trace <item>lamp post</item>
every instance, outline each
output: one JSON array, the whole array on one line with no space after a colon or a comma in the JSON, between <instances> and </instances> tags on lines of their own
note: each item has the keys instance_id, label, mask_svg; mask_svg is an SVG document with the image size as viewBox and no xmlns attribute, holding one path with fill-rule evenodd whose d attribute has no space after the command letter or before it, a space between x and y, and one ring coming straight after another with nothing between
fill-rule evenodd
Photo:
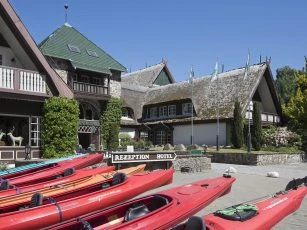
<instances>
[{"instance_id":1,"label":"lamp post","mask_svg":"<svg viewBox=\"0 0 307 230\"><path fill-rule=\"evenodd\" d=\"M250 127L251 115L250 117L252 110L253 112L253 103L250 99L249 101L248 110L248 128L247 143L247 152L250 153L251 151L251 136Z\"/></svg>"},{"instance_id":2,"label":"lamp post","mask_svg":"<svg viewBox=\"0 0 307 230\"><path fill-rule=\"evenodd\" d=\"M191 140L191 145L195 144L194 143L194 138L193 121L193 117L194 109L193 100L194 88L193 90L194 86L194 74L193 65L191 68L189 80L189 84L191 85L191 138L190 142Z\"/></svg>"},{"instance_id":3,"label":"lamp post","mask_svg":"<svg viewBox=\"0 0 307 230\"><path fill-rule=\"evenodd\" d=\"M25 146L25 160L30 160L31 158L31 147L29 144Z\"/></svg>"}]
</instances>

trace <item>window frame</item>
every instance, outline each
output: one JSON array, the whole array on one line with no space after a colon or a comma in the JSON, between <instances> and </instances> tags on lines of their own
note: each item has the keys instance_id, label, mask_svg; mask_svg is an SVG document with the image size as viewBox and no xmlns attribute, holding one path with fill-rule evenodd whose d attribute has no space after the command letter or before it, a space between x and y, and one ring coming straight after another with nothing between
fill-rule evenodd
<instances>
[{"instance_id":1,"label":"window frame","mask_svg":"<svg viewBox=\"0 0 307 230\"><path fill-rule=\"evenodd\" d=\"M151 107L149 110L150 119L151 118L157 118L158 114L158 110L157 107Z\"/></svg>"},{"instance_id":2,"label":"window frame","mask_svg":"<svg viewBox=\"0 0 307 230\"><path fill-rule=\"evenodd\" d=\"M172 117L175 116L176 116L176 105L169 105L168 108L168 116ZM172 113L173 112L175 113Z\"/></svg>"},{"instance_id":3,"label":"window frame","mask_svg":"<svg viewBox=\"0 0 307 230\"><path fill-rule=\"evenodd\" d=\"M191 115L193 111L191 110L193 110L193 106L192 103L188 102L189 103L183 103L182 106L182 114L185 115Z\"/></svg>"}]
</instances>

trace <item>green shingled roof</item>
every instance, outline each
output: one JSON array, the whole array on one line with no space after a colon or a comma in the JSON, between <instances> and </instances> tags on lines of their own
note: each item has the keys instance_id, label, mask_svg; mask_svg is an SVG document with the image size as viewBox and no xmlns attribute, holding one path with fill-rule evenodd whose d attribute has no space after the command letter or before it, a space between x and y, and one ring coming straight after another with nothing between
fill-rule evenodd
<instances>
[{"instance_id":1,"label":"green shingled roof","mask_svg":"<svg viewBox=\"0 0 307 230\"><path fill-rule=\"evenodd\" d=\"M89 70L102 73L110 74L110 69L125 72L126 68L114 59L103 50L96 45L88 39L73 27L66 23L65 23L40 43L39 46L44 55L63 59L71 61L74 68ZM79 48L80 52L74 52L69 49L68 45L72 45ZM95 51L98 57L90 56L88 51Z\"/></svg>"}]
</instances>

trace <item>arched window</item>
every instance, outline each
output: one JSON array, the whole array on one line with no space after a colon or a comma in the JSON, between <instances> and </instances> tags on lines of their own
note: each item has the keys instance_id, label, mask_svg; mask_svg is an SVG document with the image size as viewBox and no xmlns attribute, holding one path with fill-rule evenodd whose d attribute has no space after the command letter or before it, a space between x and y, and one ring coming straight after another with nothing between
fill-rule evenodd
<instances>
[{"instance_id":1,"label":"arched window","mask_svg":"<svg viewBox=\"0 0 307 230\"><path fill-rule=\"evenodd\" d=\"M80 103L79 109L80 107L80 113L79 117L80 119L93 120L99 120L99 116L98 112L94 106L88 103Z\"/></svg>"}]
</instances>

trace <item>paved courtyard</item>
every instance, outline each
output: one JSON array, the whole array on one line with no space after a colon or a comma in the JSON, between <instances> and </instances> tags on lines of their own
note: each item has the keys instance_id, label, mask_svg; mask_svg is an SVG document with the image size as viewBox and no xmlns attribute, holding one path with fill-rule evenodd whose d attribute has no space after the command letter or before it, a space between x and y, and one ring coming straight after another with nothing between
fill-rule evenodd
<instances>
[{"instance_id":1,"label":"paved courtyard","mask_svg":"<svg viewBox=\"0 0 307 230\"><path fill-rule=\"evenodd\" d=\"M285 165L261 166L255 166L233 165L228 164L212 163L212 169L196 173L184 173L176 172L174 176L174 180L172 184L150 191L145 194L149 194L157 191L198 180L205 178L211 178L222 175L229 166L236 167L237 173L231 174L237 179L232 186L232 191L228 194L218 199L198 213L196 214L200 216L216 211L215 210L230 206L241 202L255 199L284 189L286 185L291 179L303 177L307 176L307 163L301 163ZM274 230L307 229L307 196L306 196L299 210L284 219L274 227ZM277 178L273 178L267 177L267 172L271 171L277 171L281 177Z\"/></svg>"}]
</instances>

